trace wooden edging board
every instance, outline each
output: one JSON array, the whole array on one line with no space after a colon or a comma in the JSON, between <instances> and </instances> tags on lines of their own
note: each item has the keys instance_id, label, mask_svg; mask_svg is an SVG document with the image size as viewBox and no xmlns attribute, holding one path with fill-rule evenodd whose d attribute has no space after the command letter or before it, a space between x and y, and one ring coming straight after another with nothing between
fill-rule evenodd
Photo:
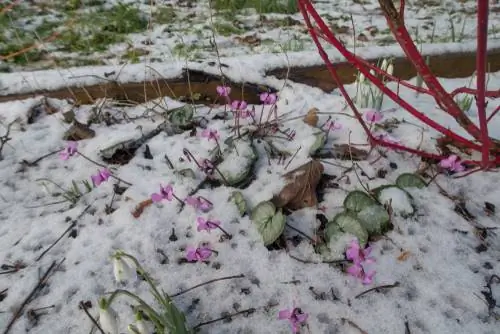
<instances>
[{"instance_id":1,"label":"wooden edging board","mask_svg":"<svg viewBox=\"0 0 500 334\"><path fill-rule=\"evenodd\" d=\"M223 82L215 62L189 63L188 70L181 68L185 65L173 64L175 69L170 76L153 79L147 77L143 80L122 81L109 79L103 80L90 80L66 84L49 90L41 90L31 89L32 84L20 92L15 91L4 93L0 90L0 102L19 100L42 95L47 97L73 100L81 104L89 104L100 98L108 98L140 103L164 96L175 98L183 97L187 101L191 101L191 91L197 103L213 103L219 99L215 88ZM303 52L288 55L286 63L280 55L259 55L221 59L221 63L227 63L226 67L234 70L225 72L224 82L232 86L231 99L244 99L253 104L259 104L258 92L267 91L276 91L276 87L263 86L271 78L285 79L319 88L330 93L336 86L327 69L316 52ZM463 45L453 43L438 45L430 45L427 52L423 52L427 59L430 67L436 76L446 78L461 78L470 76L475 72L476 62L474 44L470 42ZM372 48L360 48L358 54L375 65L381 57L393 59L395 76L403 80L417 76L415 69L396 45L374 52ZM334 54L331 58L335 65L341 80L345 84L353 83L357 71L340 56ZM491 43L488 52L488 72L500 72L500 43ZM20 72L18 76L44 77L40 72ZM101 69L95 67L87 70L105 72L109 67ZM71 70L85 73L85 67ZM265 62L261 64L252 67L252 63ZM23 81L19 80L16 85L21 86ZM237 76L231 75L238 71L241 73ZM251 77L251 71L259 74ZM19 73L10 73L11 78Z\"/></svg>"}]
</instances>

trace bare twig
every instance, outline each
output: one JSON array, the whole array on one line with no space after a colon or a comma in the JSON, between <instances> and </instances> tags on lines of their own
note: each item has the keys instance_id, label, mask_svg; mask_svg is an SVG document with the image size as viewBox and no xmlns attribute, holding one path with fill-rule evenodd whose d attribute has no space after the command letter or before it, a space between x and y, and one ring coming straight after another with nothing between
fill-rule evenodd
<instances>
[{"instance_id":1,"label":"bare twig","mask_svg":"<svg viewBox=\"0 0 500 334\"><path fill-rule=\"evenodd\" d=\"M361 297L373 291L375 291L379 292L380 289L385 289L397 287L401 284L398 282L394 282L396 283L386 285L382 285L371 288L355 296L354 299L360 298Z\"/></svg>"},{"instance_id":2,"label":"bare twig","mask_svg":"<svg viewBox=\"0 0 500 334\"><path fill-rule=\"evenodd\" d=\"M219 278L210 280L199 284L187 289L182 291L175 294L170 295L171 298L176 297L183 294L193 290L199 287L209 284L219 281L226 280L241 278L242 278L246 277L242 274L238 274L240 275L236 275Z\"/></svg>"},{"instance_id":3,"label":"bare twig","mask_svg":"<svg viewBox=\"0 0 500 334\"><path fill-rule=\"evenodd\" d=\"M14 314L11 319L3 333L4 334L9 333L15 322L21 315L24 309L35 296L38 291L45 285L47 279L50 275L56 268L60 266L65 259L58 263L54 260L52 263L39 280L37 284L27 297L24 300Z\"/></svg>"},{"instance_id":4,"label":"bare twig","mask_svg":"<svg viewBox=\"0 0 500 334\"><path fill-rule=\"evenodd\" d=\"M217 322L232 318L232 317L243 314L247 316L254 313L259 309L267 309L278 306L280 304L270 304L265 306L257 308L249 308L244 310L229 314L219 318L204 322L200 323L193 327L194 331L195 330L203 326L204 326Z\"/></svg>"},{"instance_id":5,"label":"bare twig","mask_svg":"<svg viewBox=\"0 0 500 334\"><path fill-rule=\"evenodd\" d=\"M106 334L99 324L97 320L90 314L87 308L87 307L83 301L80 301L79 306L79 308L83 310L93 323L96 327L101 333L102 334Z\"/></svg>"}]
</instances>

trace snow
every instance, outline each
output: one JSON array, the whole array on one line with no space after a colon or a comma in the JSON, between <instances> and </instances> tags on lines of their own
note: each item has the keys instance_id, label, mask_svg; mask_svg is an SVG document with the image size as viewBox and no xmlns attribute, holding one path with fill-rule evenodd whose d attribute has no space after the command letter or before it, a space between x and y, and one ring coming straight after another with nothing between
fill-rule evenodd
<instances>
[{"instance_id":1,"label":"snow","mask_svg":"<svg viewBox=\"0 0 500 334\"><path fill-rule=\"evenodd\" d=\"M110 256L115 249L123 249L137 257L166 292L174 293L208 280L229 275L244 274L245 278L211 284L175 298L176 306L185 311L194 299L200 299L193 310L186 314L190 325L219 317L224 312L235 312L234 304L238 303L240 308L263 307L269 302L280 304L266 311L261 309L248 317L235 317L232 322L201 327L204 333L283 333L289 331L287 323L276 319L278 310L290 307L294 301L309 315L308 325L311 333L354 332L353 328L341 322L340 318L348 318L370 333L396 333L404 330L404 322L408 321L412 333L495 333L497 325L488 315L486 304L479 297L489 276L498 272L499 239L491 230L486 239L488 250L478 254L475 249L479 243L472 226L453 211L453 202L439 193L435 185L419 190L411 189L418 212L413 218L393 217L395 228L386 238L372 243L376 274L374 285L392 284L397 281L401 286L353 299L367 288L332 265L317 263L304 264L293 259L283 251L269 251L263 246L257 231L247 216L240 218L236 206L228 202L233 188L201 189L198 194L214 203L214 209L203 217L221 220L224 229L234 236L230 241L219 242L220 232L196 232L197 212L189 206L179 213L176 201L150 205L137 220L131 214L138 203L158 191L160 184L172 184L176 195L183 198L201 182L203 176L193 163L181 158L184 147L200 159L208 156L215 144L198 135L192 138L188 132L171 136L161 133L147 142L154 160L143 157L144 145L127 165L113 167L115 175L133 184L122 196L116 195L112 205L115 211L108 216L104 211L114 194L111 180L82 197L74 207L67 204L46 205L60 200L47 194L59 191L51 183L42 188L38 179L47 178L67 188L72 181L87 180L99 168L78 155L64 162L55 155L41 160L37 166L21 168L19 162L24 159L30 161L63 147L62 135L67 127L59 113L39 116L33 124L26 124L26 115L36 99L2 103L2 123L21 118L12 130L12 140L4 147L0 164L2 187L0 191L0 257L5 264L21 260L29 266L16 273L2 276L2 287L8 288L7 297L2 302L2 323L7 324L13 310L35 285L39 270L45 270L51 262L67 258L61 268L51 276L46 286L29 307L55 306L33 327L24 316L15 322L13 332L28 330L32 333L81 333L89 330L91 323L77 307L79 300L91 300L94 306L100 296L118 286L114 281ZM313 105L323 112L341 111L343 102L339 96L290 82L280 93L278 113L287 115L285 125L297 131L297 141L281 142L290 150L313 142L314 132L300 120ZM477 173L461 180L439 175L436 181L450 193L465 196L469 210L483 226L496 227L495 217L488 217L481 210L483 200L496 203L500 193L495 185L500 179L497 173ZM299 153L287 170L273 160L269 166L261 144L255 145L260 157L255 168L256 179L243 193L250 208L278 193L285 183L279 176L308 161L307 152ZM79 142L79 151L100 162L99 150L140 135L137 124L150 131L160 123L142 119L134 124L92 124L97 136ZM398 169L389 173L384 180L360 178L372 188L393 181L400 173L416 170L418 158L390 151L387 157L371 165L371 169L388 168L389 161L397 163ZM178 264L185 247L208 241L218 253L210 259L210 264ZM325 206L328 217L333 218L348 190L361 188L351 172L351 182L340 181L340 189L329 190L320 206ZM366 139L353 119L336 115L344 128L330 135L328 145L347 142L351 130L351 142L363 143ZM318 225L314 209L299 210L289 217L292 226L312 236ZM401 124L392 134L404 142L414 143L419 134L419 128ZM314 262L320 261L311 245L304 241L296 247L290 246L294 256ZM61 235L71 221L76 221L77 238L65 237L39 261L34 260ZM113 306L119 314L122 331L133 318L126 303L121 301ZM231 122L211 121L209 125L221 133L220 145L231 133ZM412 103L435 113L432 101L403 93ZM126 286L147 299L147 287L142 283L137 282ZM174 171L192 167L196 179L182 178ZM326 173L339 176L344 169L325 164ZM130 115L141 115L145 106L123 108ZM309 286L329 296L324 300L316 300ZM90 106L75 107L76 114L83 119ZM490 86L497 86L499 73L491 74ZM442 80L446 86L460 85L461 80ZM432 147L431 132L425 135L424 146ZM403 250L411 254L405 262L397 259ZM399 118L408 116L399 110L389 115ZM176 169L170 170L164 159L166 154ZM199 106L197 112L207 116L208 107ZM161 265L160 249L169 259ZM169 241L174 228L178 241ZM286 228L286 236L296 235L293 230ZM323 124L327 116L321 114L319 124ZM329 297L332 288L338 300ZM382 109L392 107L387 100ZM300 280L295 284L282 284L293 280ZM113 110L104 103L103 110Z\"/></svg>"},{"instance_id":2,"label":"snow","mask_svg":"<svg viewBox=\"0 0 500 334\"><path fill-rule=\"evenodd\" d=\"M69 86L78 87L106 83L112 81L120 83L149 81L162 78L173 79L181 76L183 67L195 70L202 70L211 74L220 75L220 67L212 65L214 60L210 59L205 61L174 60L162 63L132 64L127 64L100 66L86 66L65 69L61 68L56 69L7 73L0 73L0 95L31 92L38 90L55 90ZM276 69L292 67L305 67L322 65L323 61L316 51L301 51L276 54L253 54L236 57L221 57L220 62L228 66L228 71L222 66L222 72L235 82L262 83L262 79L266 72ZM422 55L433 55L446 53L473 52L476 48L476 41L468 41L459 43L422 44ZM359 47L355 49L356 55L370 59L379 59L389 57L403 57L404 53L399 46L389 45L391 46L381 46ZM326 49L332 63L345 61L344 57L336 50ZM488 50L496 50L500 48L500 40L491 40L488 44ZM104 73L115 73L105 78Z\"/></svg>"},{"instance_id":3,"label":"snow","mask_svg":"<svg viewBox=\"0 0 500 334\"><path fill-rule=\"evenodd\" d=\"M127 288L149 302L153 301L145 281L133 281L123 285L115 282L111 255L120 248L136 257L161 289L171 295L213 279L241 274L245 277L208 284L173 298L175 305L186 314L188 325L193 326L243 309L256 308L256 312L200 327L200 333L290 333L289 323L277 319L278 311L296 305L310 315L303 333L360 333L345 318L371 334L404 333L406 322L411 334L442 333L498 333L498 321L489 311L483 292L492 275L500 275L500 243L497 214L487 215L484 210L485 201L500 206L500 175L495 172L476 173L464 178L455 178L442 174L426 189L409 189L417 212L411 217L392 216L394 229L371 243L376 261L370 268L377 271L372 285L365 286L333 264L325 263L308 240L294 244L295 228L312 237L321 225L316 215L321 213L330 219L342 211L342 202L350 190L362 190L361 182L370 189L394 183L399 174L418 170L420 159L409 154L389 150L383 159L374 151L367 160L358 163L364 173L349 171L353 163L336 159L324 160L325 174L336 176L337 187L328 188L317 208L301 209L288 215L285 229L289 250L267 250L248 215L241 217L236 206L228 200L235 189L231 187L202 188L196 193L215 205L209 213L200 213L187 204L181 212L176 199L150 205L136 218L131 213L163 185L172 185L176 196L183 199L200 185L206 175L182 151L187 148L198 161L209 157L216 144L201 135L201 128L194 136L188 131L178 134L163 131L145 142L125 165L109 166L114 175L132 184L123 194L114 194L112 179L82 195L74 205L61 201L61 190L54 183L68 190L74 181L84 190L82 183L101 168L77 154L64 162L55 153L30 166L25 164L64 147L63 135L69 127L61 114L71 109L79 122L86 123L97 109L114 115L121 121L116 124L92 123L95 137L78 141L78 151L91 159L103 164L101 151L120 143L138 139L161 126L164 119L160 114L150 113L143 117L146 110L165 104L171 109L183 105L168 98L129 107L114 106L112 101L101 100L92 105L73 105L68 101L49 99L49 103L60 111L50 115L43 113L28 125L30 109L41 102L41 97L0 103L0 137L13 121L10 138L0 153L0 264L26 263L26 268L0 275L0 292L6 289L6 297L0 303L0 328L4 328L50 264L64 260L24 311L53 305L34 324L25 313L15 321L11 333L89 333L92 323L78 306L80 301L91 301L90 314L98 315L97 299L118 288ZM253 168L254 180L242 192L249 209L279 193L285 184L284 174L309 161L308 148L314 144L318 130L301 121L310 108L318 108L319 126L331 115L343 128L330 132L325 147L350 143L366 145L367 137L337 92L329 94L309 86L265 76L267 70L288 65L316 66L322 62L316 52L306 51L277 55L251 55L220 59L229 66L222 71L232 80L263 84L279 89L277 110L282 130L289 128L297 132L293 141L272 139L275 146L294 155L283 163L268 159L265 140L253 140L259 157ZM64 69L0 74L0 95L103 83L102 74L115 71L116 75L107 79L124 83L155 79L159 74L168 78L180 77L186 61L154 63L155 72L142 64ZM437 132L424 126L386 97L382 106L384 121L393 118L400 122L389 134L408 146L434 151ZM448 128L470 138L453 119L437 108L432 98L400 88L399 94L412 105ZM216 252L207 263L183 263L186 247L209 243ZM233 120L210 120L208 128L219 131L221 150L229 148L224 141L233 135ZM425 54L474 49L475 42L423 45ZM128 299L119 299L113 306L120 318L120 333L124 333L133 316ZM218 230L197 232L196 218L221 220L221 227L233 236L230 240L220 240L222 233ZM355 48L357 55L375 57L401 55L394 47ZM210 58L201 62L188 62L187 67L220 75L218 66L209 66ZM467 222L455 209L457 202L451 198L461 198L474 219ZM392 205L409 209L409 203L389 189L381 195L392 198ZM470 79L439 79L447 90L469 84ZM209 118L226 108L197 106L196 114ZM332 256L337 259L352 236L347 235L332 247ZM220 166L231 172L238 171L245 159L239 157ZM497 116L490 124L490 135L500 139L500 120ZM488 88L499 89L500 73L490 73ZM500 282L492 280L492 297L500 301ZM371 287L396 284L397 286L357 296ZM73 222L75 234L66 234L44 254ZM255 106L257 115L269 113L270 107ZM179 170L192 169L195 178L181 176ZM477 123L477 112L473 105L467 114ZM353 96L356 90L355 85L348 85L346 90ZM332 60L343 61L339 54L331 51ZM499 48L500 41L492 40L488 47ZM388 171L384 178L377 178L377 170ZM146 143L154 159L145 157ZM496 107L495 101L490 101L488 113ZM361 7L352 5L352 11L362 13Z\"/></svg>"},{"instance_id":4,"label":"snow","mask_svg":"<svg viewBox=\"0 0 500 334\"><path fill-rule=\"evenodd\" d=\"M410 199L407 193L397 187L389 187L382 190L381 191L378 197L379 201L383 204L390 204L391 208L394 209L394 212L405 216L410 215L414 212Z\"/></svg>"}]
</instances>

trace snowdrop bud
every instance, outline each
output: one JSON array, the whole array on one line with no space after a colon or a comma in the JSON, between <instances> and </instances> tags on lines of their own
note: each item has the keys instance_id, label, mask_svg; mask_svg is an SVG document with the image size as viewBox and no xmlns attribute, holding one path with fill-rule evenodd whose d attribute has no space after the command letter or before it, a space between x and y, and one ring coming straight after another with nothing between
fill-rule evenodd
<instances>
[{"instance_id":1,"label":"snowdrop bud","mask_svg":"<svg viewBox=\"0 0 500 334\"><path fill-rule=\"evenodd\" d=\"M393 73L394 67L392 63L390 64L389 65L387 69L387 73L390 75L394 74Z\"/></svg>"},{"instance_id":2,"label":"snowdrop bud","mask_svg":"<svg viewBox=\"0 0 500 334\"><path fill-rule=\"evenodd\" d=\"M101 298L99 302L99 322L102 329L106 334L119 334L118 327L118 318L116 313L110 306L105 298Z\"/></svg>"},{"instance_id":3,"label":"snowdrop bud","mask_svg":"<svg viewBox=\"0 0 500 334\"><path fill-rule=\"evenodd\" d=\"M114 255L113 258L113 268L114 274L116 281L120 283L124 282L128 280L134 280L136 275L136 272L134 268L133 268L118 255Z\"/></svg>"},{"instance_id":4,"label":"snowdrop bud","mask_svg":"<svg viewBox=\"0 0 500 334\"><path fill-rule=\"evenodd\" d=\"M388 63L387 59L384 59L381 66L381 69L384 71L387 69L389 64Z\"/></svg>"},{"instance_id":5,"label":"snowdrop bud","mask_svg":"<svg viewBox=\"0 0 500 334\"><path fill-rule=\"evenodd\" d=\"M358 81L361 85L365 80L365 77L363 73L360 73L359 76Z\"/></svg>"},{"instance_id":6,"label":"snowdrop bud","mask_svg":"<svg viewBox=\"0 0 500 334\"><path fill-rule=\"evenodd\" d=\"M135 323L128 326L128 329L131 334L153 334L154 330L154 329L151 323L144 321L141 314L137 312Z\"/></svg>"}]
</instances>

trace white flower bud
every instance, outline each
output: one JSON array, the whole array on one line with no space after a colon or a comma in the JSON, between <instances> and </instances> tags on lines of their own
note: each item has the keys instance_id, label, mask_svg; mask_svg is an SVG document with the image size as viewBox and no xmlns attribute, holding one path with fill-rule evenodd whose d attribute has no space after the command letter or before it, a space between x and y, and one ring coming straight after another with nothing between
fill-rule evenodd
<instances>
[{"instance_id":1,"label":"white flower bud","mask_svg":"<svg viewBox=\"0 0 500 334\"><path fill-rule=\"evenodd\" d=\"M126 262L123 258L118 255L114 255L113 258L113 269L115 278L117 282L122 283L129 280L135 280L136 276L136 270Z\"/></svg>"},{"instance_id":2,"label":"white flower bud","mask_svg":"<svg viewBox=\"0 0 500 334\"><path fill-rule=\"evenodd\" d=\"M136 316L136 319L134 324L130 324L128 327L129 332L132 334L153 334L154 332L154 328L152 324L152 323L144 321L141 314L139 312Z\"/></svg>"},{"instance_id":3,"label":"white flower bud","mask_svg":"<svg viewBox=\"0 0 500 334\"><path fill-rule=\"evenodd\" d=\"M390 75L394 74L393 73L394 67L392 63L390 64L389 65L387 69L387 73Z\"/></svg>"},{"instance_id":4,"label":"white flower bud","mask_svg":"<svg viewBox=\"0 0 500 334\"><path fill-rule=\"evenodd\" d=\"M102 329L106 334L119 334L118 327L118 317L116 313L107 303L106 299L102 298L99 303L99 322Z\"/></svg>"},{"instance_id":5,"label":"white flower bud","mask_svg":"<svg viewBox=\"0 0 500 334\"><path fill-rule=\"evenodd\" d=\"M359 73L359 77L358 80L359 84L361 84L365 81L365 77L363 73Z\"/></svg>"},{"instance_id":6,"label":"white flower bud","mask_svg":"<svg viewBox=\"0 0 500 334\"><path fill-rule=\"evenodd\" d=\"M381 66L381 70L386 71L387 68L389 64L388 63L387 59L383 59L382 65Z\"/></svg>"}]
</instances>

